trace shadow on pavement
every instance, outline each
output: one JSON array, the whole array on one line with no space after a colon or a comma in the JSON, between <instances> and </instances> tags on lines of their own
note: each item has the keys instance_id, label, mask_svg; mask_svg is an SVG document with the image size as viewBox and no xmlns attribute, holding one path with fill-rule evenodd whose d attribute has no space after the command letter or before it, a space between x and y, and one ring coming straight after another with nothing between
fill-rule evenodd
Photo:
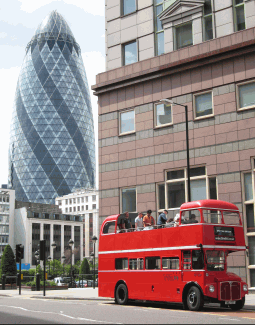
<instances>
[{"instance_id":1,"label":"shadow on pavement","mask_svg":"<svg viewBox=\"0 0 255 325\"><path fill-rule=\"evenodd\" d=\"M48 321L43 319L39 319L31 317L16 315L10 313L0 312L0 324L62 324L52 321Z\"/></svg>"}]
</instances>

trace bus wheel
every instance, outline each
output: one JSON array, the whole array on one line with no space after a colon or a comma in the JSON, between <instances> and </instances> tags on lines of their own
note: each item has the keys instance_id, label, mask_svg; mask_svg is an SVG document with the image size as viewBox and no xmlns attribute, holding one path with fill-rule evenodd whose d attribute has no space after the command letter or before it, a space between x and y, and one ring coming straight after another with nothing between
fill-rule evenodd
<instances>
[{"instance_id":1,"label":"bus wheel","mask_svg":"<svg viewBox=\"0 0 255 325\"><path fill-rule=\"evenodd\" d=\"M128 292L127 288L125 284L122 284L118 285L118 286L116 290L115 298L115 302L120 305L124 305L127 304L128 300Z\"/></svg>"},{"instance_id":2,"label":"bus wheel","mask_svg":"<svg viewBox=\"0 0 255 325\"><path fill-rule=\"evenodd\" d=\"M202 309L204 302L203 297L200 291L197 287L193 286L189 289L187 297L187 306L189 310L194 311L198 311Z\"/></svg>"},{"instance_id":3,"label":"bus wheel","mask_svg":"<svg viewBox=\"0 0 255 325\"><path fill-rule=\"evenodd\" d=\"M232 310L236 311L240 310L244 307L245 303L245 297L243 297L242 300L237 301L235 305L229 305Z\"/></svg>"}]
</instances>

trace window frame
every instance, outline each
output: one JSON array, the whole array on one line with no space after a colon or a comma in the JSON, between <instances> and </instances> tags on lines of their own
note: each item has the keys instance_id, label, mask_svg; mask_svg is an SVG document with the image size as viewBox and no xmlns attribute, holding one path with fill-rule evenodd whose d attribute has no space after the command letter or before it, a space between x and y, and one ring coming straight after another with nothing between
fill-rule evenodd
<instances>
[{"instance_id":1,"label":"window frame","mask_svg":"<svg viewBox=\"0 0 255 325\"><path fill-rule=\"evenodd\" d=\"M253 109L255 108L255 104L250 106L244 107L240 107L240 100L239 91L239 87L244 85L254 83L255 85L255 79L254 79L252 80L251 80L243 82L236 84L236 93L237 107L237 111L243 111Z\"/></svg>"},{"instance_id":2,"label":"window frame","mask_svg":"<svg viewBox=\"0 0 255 325\"><path fill-rule=\"evenodd\" d=\"M119 136L123 136L136 133L136 115L135 108L131 108L131 109L124 110L119 112ZM134 129L133 131L123 132L121 134L121 114L126 113L131 111L134 111Z\"/></svg>"},{"instance_id":3,"label":"window frame","mask_svg":"<svg viewBox=\"0 0 255 325\"><path fill-rule=\"evenodd\" d=\"M174 47L174 51L181 50L190 46L193 46L194 44L193 26L193 20L189 20L191 21L188 21L184 23L178 24L180 25L176 25L173 27L173 31ZM188 45L184 47L178 48L177 43L177 29L186 25L189 25L187 24L191 24L192 43L191 45Z\"/></svg>"},{"instance_id":4,"label":"window frame","mask_svg":"<svg viewBox=\"0 0 255 325\"><path fill-rule=\"evenodd\" d=\"M173 126L174 122L173 121L173 104L168 105L171 107L171 118L172 122L170 123L163 124L161 125L157 125L157 107L158 105L162 105L166 106L166 105L162 103L161 102L158 102L154 103L154 129L158 129L166 127Z\"/></svg>"},{"instance_id":5,"label":"window frame","mask_svg":"<svg viewBox=\"0 0 255 325\"><path fill-rule=\"evenodd\" d=\"M201 120L209 118L214 117L214 101L213 90L208 90L210 91L205 91L193 94L193 110L194 118L195 122L197 120ZM209 93L211 93L212 97L212 114L210 114L198 117L196 115L196 97L199 96L204 95Z\"/></svg>"},{"instance_id":6,"label":"window frame","mask_svg":"<svg viewBox=\"0 0 255 325\"><path fill-rule=\"evenodd\" d=\"M128 186L130 187L126 187L120 188L120 211L123 211L122 200L122 190L126 189L130 189L135 188L136 194L136 211L128 211L131 213L136 213L137 211L137 186Z\"/></svg>"},{"instance_id":7,"label":"window frame","mask_svg":"<svg viewBox=\"0 0 255 325\"><path fill-rule=\"evenodd\" d=\"M163 0L159 3L155 3L155 0L154 3L154 9L153 7L154 13L154 27L155 33L154 31L155 36L154 40L155 46L155 56L159 56L165 54L165 41L164 44L164 53L160 54L158 54L158 35L160 34L164 34L164 37L165 39L165 35L163 25L162 28L163 29L159 30L157 28L157 18L158 16L156 10L157 12L157 7L161 6L162 4L163 9L161 13L159 15L166 9L164 7L165 1Z\"/></svg>"},{"instance_id":8,"label":"window frame","mask_svg":"<svg viewBox=\"0 0 255 325\"><path fill-rule=\"evenodd\" d=\"M211 2L212 12L210 14L206 14L205 16L204 9L203 7L202 27L202 34L203 42L209 41L209 40L205 40L205 19L211 16L212 18L212 24L213 38L211 39L210 40L215 39L216 35L215 37L215 29L214 12L214 1L211 0Z\"/></svg>"},{"instance_id":9,"label":"window frame","mask_svg":"<svg viewBox=\"0 0 255 325\"><path fill-rule=\"evenodd\" d=\"M137 0L133 0L135 1L135 11L129 12L131 13L124 14L124 1L126 0L121 0L120 9L120 18L125 17L126 17L135 13L138 11L138 2Z\"/></svg>"},{"instance_id":10,"label":"window frame","mask_svg":"<svg viewBox=\"0 0 255 325\"><path fill-rule=\"evenodd\" d=\"M242 31L240 30L238 30L237 25L237 13L236 8L239 7L243 6L244 8L244 18L245 28L243 30L245 30L246 29L245 8L246 10L245 5L245 1L242 1L244 2L240 4L236 4L235 1L236 0L233 0L233 14L234 30L235 32Z\"/></svg>"},{"instance_id":11,"label":"window frame","mask_svg":"<svg viewBox=\"0 0 255 325\"><path fill-rule=\"evenodd\" d=\"M122 66L128 66L132 64L134 64L138 62L139 62L139 43L138 39L137 39L130 41L126 43L122 44ZM132 63L126 64L125 61L125 46L130 45L128 44L133 44L131 43L136 43L137 60L137 61Z\"/></svg>"}]
</instances>

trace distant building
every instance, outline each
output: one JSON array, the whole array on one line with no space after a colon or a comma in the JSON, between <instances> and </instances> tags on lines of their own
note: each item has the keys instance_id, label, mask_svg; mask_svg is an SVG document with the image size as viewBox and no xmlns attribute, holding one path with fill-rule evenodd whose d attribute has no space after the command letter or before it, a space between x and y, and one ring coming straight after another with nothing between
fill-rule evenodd
<instances>
[{"instance_id":1,"label":"distant building","mask_svg":"<svg viewBox=\"0 0 255 325\"><path fill-rule=\"evenodd\" d=\"M86 257L89 257L93 251L93 244L91 240L94 234L99 240L99 196L97 190L80 189L70 194L66 195L62 197L57 197L55 200L56 205L61 209L63 214L65 213L79 215L83 218L84 224L84 239L83 237L84 245L84 253ZM98 252L98 241L96 247L96 256Z\"/></svg>"},{"instance_id":2,"label":"distant building","mask_svg":"<svg viewBox=\"0 0 255 325\"><path fill-rule=\"evenodd\" d=\"M68 243L71 238L74 242L73 249L74 253L72 259L73 263L83 259L83 221L81 217L77 215L63 214L61 210L56 206L52 205L33 203L16 202L15 216L14 235L14 248L16 244L24 244L24 260L21 262L28 263L35 267L36 263L35 254L39 247L40 240L46 240L46 257L50 256L52 260L57 259L63 262L62 255L67 255L66 263L70 262L70 248ZM54 241L57 245L55 249L51 246Z\"/></svg>"},{"instance_id":3,"label":"distant building","mask_svg":"<svg viewBox=\"0 0 255 325\"><path fill-rule=\"evenodd\" d=\"M6 246L6 245L10 244L13 249L14 245L14 219L15 197L15 192L16 191L8 189L2 188L0 190L0 256L2 256L2 254Z\"/></svg>"},{"instance_id":4,"label":"distant building","mask_svg":"<svg viewBox=\"0 0 255 325\"><path fill-rule=\"evenodd\" d=\"M54 10L40 24L26 49L26 54L17 85L11 130L9 153L9 187L16 190L16 199L23 202L54 203L55 198L72 192L75 188L82 187L91 188L95 187L95 147L93 118L90 92L84 67L80 48L64 18Z\"/></svg>"}]
</instances>

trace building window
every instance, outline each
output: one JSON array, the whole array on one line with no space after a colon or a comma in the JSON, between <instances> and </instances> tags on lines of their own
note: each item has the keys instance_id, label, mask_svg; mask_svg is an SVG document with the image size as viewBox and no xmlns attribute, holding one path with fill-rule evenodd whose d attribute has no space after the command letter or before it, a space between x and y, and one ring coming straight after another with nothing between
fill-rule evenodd
<instances>
[{"instance_id":1,"label":"building window","mask_svg":"<svg viewBox=\"0 0 255 325\"><path fill-rule=\"evenodd\" d=\"M126 212L124 211L132 212L136 212L137 208L136 207L136 188L126 188L121 190L121 201L122 213Z\"/></svg>"},{"instance_id":2,"label":"building window","mask_svg":"<svg viewBox=\"0 0 255 325\"><path fill-rule=\"evenodd\" d=\"M164 32L163 28L162 23L159 18L159 16L162 12L164 10L163 5L164 5L164 1L160 0L154 0L154 5L155 25L155 29L156 35L155 33L156 45L156 55L160 55L164 54Z\"/></svg>"},{"instance_id":3,"label":"building window","mask_svg":"<svg viewBox=\"0 0 255 325\"><path fill-rule=\"evenodd\" d=\"M180 49L193 45L192 25L192 22L185 24L175 28L175 44L176 50Z\"/></svg>"},{"instance_id":4,"label":"building window","mask_svg":"<svg viewBox=\"0 0 255 325\"><path fill-rule=\"evenodd\" d=\"M69 199L69 204L72 204L72 199Z\"/></svg>"},{"instance_id":5,"label":"building window","mask_svg":"<svg viewBox=\"0 0 255 325\"><path fill-rule=\"evenodd\" d=\"M155 127L159 127L165 125L171 125L172 123L172 105L161 104L161 103L159 104L155 104L154 112L155 114L154 121L155 119Z\"/></svg>"},{"instance_id":6,"label":"building window","mask_svg":"<svg viewBox=\"0 0 255 325\"><path fill-rule=\"evenodd\" d=\"M92 197L92 201L94 201L95 203L96 199L96 195L93 195Z\"/></svg>"},{"instance_id":7,"label":"building window","mask_svg":"<svg viewBox=\"0 0 255 325\"><path fill-rule=\"evenodd\" d=\"M69 210L69 212L72 212L72 207L70 207Z\"/></svg>"},{"instance_id":8,"label":"building window","mask_svg":"<svg viewBox=\"0 0 255 325\"><path fill-rule=\"evenodd\" d=\"M77 211L80 211L80 206L78 206L77 209Z\"/></svg>"},{"instance_id":9,"label":"building window","mask_svg":"<svg viewBox=\"0 0 255 325\"><path fill-rule=\"evenodd\" d=\"M81 210L84 211L84 206L83 207L82 205Z\"/></svg>"},{"instance_id":10,"label":"building window","mask_svg":"<svg viewBox=\"0 0 255 325\"><path fill-rule=\"evenodd\" d=\"M86 204L88 201L88 196L86 196Z\"/></svg>"},{"instance_id":11,"label":"building window","mask_svg":"<svg viewBox=\"0 0 255 325\"><path fill-rule=\"evenodd\" d=\"M249 247L249 257L247 257L248 271L248 279L249 287L255 287L255 272L254 274L255 266L255 203L255 186L254 188L255 182L255 159L252 159L252 169L250 172L246 172L242 174L243 197L244 207L243 212L244 226L247 237L247 243Z\"/></svg>"},{"instance_id":12,"label":"building window","mask_svg":"<svg viewBox=\"0 0 255 325\"><path fill-rule=\"evenodd\" d=\"M68 208L65 208L65 212L68 212Z\"/></svg>"},{"instance_id":13,"label":"building window","mask_svg":"<svg viewBox=\"0 0 255 325\"><path fill-rule=\"evenodd\" d=\"M65 202L66 206L68 203L68 199L66 199Z\"/></svg>"},{"instance_id":14,"label":"building window","mask_svg":"<svg viewBox=\"0 0 255 325\"><path fill-rule=\"evenodd\" d=\"M123 64L124 66L127 65L138 62L138 56L137 41L136 41L123 45Z\"/></svg>"},{"instance_id":15,"label":"building window","mask_svg":"<svg viewBox=\"0 0 255 325\"><path fill-rule=\"evenodd\" d=\"M136 11L136 0L122 0L122 15L127 15L131 13Z\"/></svg>"},{"instance_id":16,"label":"building window","mask_svg":"<svg viewBox=\"0 0 255 325\"><path fill-rule=\"evenodd\" d=\"M80 198L77 198L77 204L80 204Z\"/></svg>"},{"instance_id":17,"label":"building window","mask_svg":"<svg viewBox=\"0 0 255 325\"><path fill-rule=\"evenodd\" d=\"M86 205L86 210L88 210L88 205Z\"/></svg>"},{"instance_id":18,"label":"building window","mask_svg":"<svg viewBox=\"0 0 255 325\"><path fill-rule=\"evenodd\" d=\"M245 23L245 13L244 4L244 0L234 0L234 15L235 31L240 31L245 29L246 28Z\"/></svg>"},{"instance_id":19,"label":"building window","mask_svg":"<svg viewBox=\"0 0 255 325\"><path fill-rule=\"evenodd\" d=\"M247 83L244 83L237 85L238 109L245 109L254 108L255 106L255 82L251 82Z\"/></svg>"},{"instance_id":20,"label":"building window","mask_svg":"<svg viewBox=\"0 0 255 325\"><path fill-rule=\"evenodd\" d=\"M207 41L213 39L213 23L212 4L212 0L205 0L203 15L203 37L204 41Z\"/></svg>"},{"instance_id":21,"label":"building window","mask_svg":"<svg viewBox=\"0 0 255 325\"><path fill-rule=\"evenodd\" d=\"M96 204L93 204L93 205L92 209L96 209Z\"/></svg>"},{"instance_id":22,"label":"building window","mask_svg":"<svg viewBox=\"0 0 255 325\"><path fill-rule=\"evenodd\" d=\"M81 203L84 203L84 197L81 198Z\"/></svg>"},{"instance_id":23,"label":"building window","mask_svg":"<svg viewBox=\"0 0 255 325\"><path fill-rule=\"evenodd\" d=\"M58 205L61 206L62 205L62 201L58 201Z\"/></svg>"},{"instance_id":24,"label":"building window","mask_svg":"<svg viewBox=\"0 0 255 325\"><path fill-rule=\"evenodd\" d=\"M179 213L180 206L187 201L188 197L187 170L186 167L185 169L178 170L166 171L165 176L165 182L163 183L157 184L157 194L156 192L157 200L158 210L163 211L161 210L167 209L169 212L169 218L175 217L176 213ZM206 199L217 199L217 186L216 177L209 178L206 173L206 169L204 165L200 167L194 167L190 169L191 185L191 201L201 200Z\"/></svg>"},{"instance_id":25,"label":"building window","mask_svg":"<svg viewBox=\"0 0 255 325\"><path fill-rule=\"evenodd\" d=\"M120 113L120 134L126 134L131 132L135 132L135 112L134 110L130 110L125 112Z\"/></svg>"},{"instance_id":26,"label":"building window","mask_svg":"<svg viewBox=\"0 0 255 325\"><path fill-rule=\"evenodd\" d=\"M212 116L213 114L213 100L212 91L201 94L195 95L194 96L194 112L195 118L198 118Z\"/></svg>"},{"instance_id":27,"label":"building window","mask_svg":"<svg viewBox=\"0 0 255 325\"><path fill-rule=\"evenodd\" d=\"M76 212L76 207L74 207L73 210L73 212Z\"/></svg>"},{"instance_id":28,"label":"building window","mask_svg":"<svg viewBox=\"0 0 255 325\"><path fill-rule=\"evenodd\" d=\"M73 202L73 204L76 204L76 199L74 197Z\"/></svg>"}]
</instances>

